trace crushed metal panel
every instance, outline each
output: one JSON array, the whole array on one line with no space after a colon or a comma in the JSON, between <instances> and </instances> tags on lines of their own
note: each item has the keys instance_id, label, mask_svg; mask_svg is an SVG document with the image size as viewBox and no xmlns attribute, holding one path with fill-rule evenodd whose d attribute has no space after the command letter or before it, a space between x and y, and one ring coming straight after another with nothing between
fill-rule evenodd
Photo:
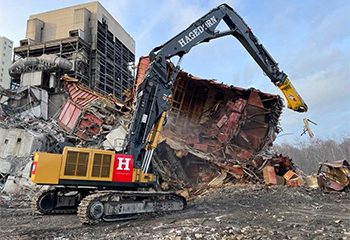
<instances>
[{"instance_id":1,"label":"crushed metal panel","mask_svg":"<svg viewBox=\"0 0 350 240\"><path fill-rule=\"evenodd\" d=\"M240 155L243 157L251 156L260 151L263 147L272 143L276 136L279 130L278 125L278 121L283 105L279 96L263 93L254 89L243 89L218 83L213 80L208 80L200 79L184 72L180 72L176 83L173 90L174 99L170 114L170 122L173 126L166 126L164 131L170 130L189 137L183 137L192 141L199 139L199 142L192 142L192 144L208 144L208 149L217 150L220 148L220 144L232 144L237 146L245 151L239 150L236 155ZM196 133L201 133L201 137ZM202 141L204 137L206 140Z\"/></svg>"},{"instance_id":2,"label":"crushed metal panel","mask_svg":"<svg viewBox=\"0 0 350 240\"><path fill-rule=\"evenodd\" d=\"M81 114L82 110L77 106L70 100L68 100L65 104L60 113L58 117L58 122L62 128L63 128L68 131L72 131L74 129Z\"/></svg>"},{"instance_id":3,"label":"crushed metal panel","mask_svg":"<svg viewBox=\"0 0 350 240\"><path fill-rule=\"evenodd\" d=\"M150 62L150 61L149 57L140 57L137 69L137 73L135 81L135 88L137 89L138 85L142 83L144 75L145 75L148 69Z\"/></svg>"},{"instance_id":4,"label":"crushed metal panel","mask_svg":"<svg viewBox=\"0 0 350 240\"><path fill-rule=\"evenodd\" d=\"M298 176L294 171L290 170L289 170L284 174L283 178L284 177L286 181L288 181L294 178L297 178Z\"/></svg>"},{"instance_id":5,"label":"crushed metal panel","mask_svg":"<svg viewBox=\"0 0 350 240\"><path fill-rule=\"evenodd\" d=\"M80 119L79 123L77 125L74 133L79 137L83 139L85 139L92 138L100 133L101 127L104 121L97 117L93 114L88 112L85 112Z\"/></svg>"},{"instance_id":6,"label":"crushed metal panel","mask_svg":"<svg viewBox=\"0 0 350 240\"><path fill-rule=\"evenodd\" d=\"M79 87L78 88L76 84L69 83L71 84L66 84L66 88L69 95L69 97L71 100L73 102L79 106L79 107L83 107L90 103L92 101L98 98L98 96L90 92L85 91Z\"/></svg>"},{"instance_id":7,"label":"crushed metal panel","mask_svg":"<svg viewBox=\"0 0 350 240\"><path fill-rule=\"evenodd\" d=\"M102 128L108 129L112 129L114 124L118 122L122 125L123 120L117 119L131 110L114 97L109 95L102 95L92 90L86 88L79 84L76 79L65 76L61 79L65 81L66 89L69 95L69 99L67 100L59 114L58 119L59 126L68 132L83 140L89 140L93 141L96 140L103 130ZM102 134L107 135L106 131Z\"/></svg>"},{"instance_id":8,"label":"crushed metal panel","mask_svg":"<svg viewBox=\"0 0 350 240\"><path fill-rule=\"evenodd\" d=\"M204 183L208 183L215 178L220 179L220 172L225 171L231 178L241 181L246 175L258 180L253 170L255 166L253 160L255 155L271 144L279 131L279 119L283 106L280 96L264 93L254 89L244 89L219 83L215 80L201 79L185 72L180 72L172 90L171 108L168 112L168 123L162 131L162 138L165 144L169 147L164 150L161 143L156 150L154 164L166 186L176 190L186 186L194 192ZM135 86L141 83L150 63L148 57L142 57L139 62ZM174 162L182 167L183 171L173 171ZM189 181L189 179L197 179L197 181ZM167 154L165 158L163 151Z\"/></svg>"},{"instance_id":9,"label":"crushed metal panel","mask_svg":"<svg viewBox=\"0 0 350 240\"><path fill-rule=\"evenodd\" d=\"M85 107L86 106L93 101L99 99L103 99L108 102L113 103L115 106L116 110L123 112L129 112L130 108L128 107L114 96L110 94L106 95L107 94L102 94L91 89L80 84L79 85L79 80L65 75L61 78L65 83L65 87L69 95L69 98L75 103L81 107Z\"/></svg>"},{"instance_id":10,"label":"crushed metal panel","mask_svg":"<svg viewBox=\"0 0 350 240\"><path fill-rule=\"evenodd\" d=\"M350 164L345 160L335 160L337 161L322 163L322 165L323 165L335 168L338 168L345 169L350 167Z\"/></svg>"},{"instance_id":11,"label":"crushed metal panel","mask_svg":"<svg viewBox=\"0 0 350 240\"><path fill-rule=\"evenodd\" d=\"M350 167L349 163L345 160L339 160L331 162L321 163L318 172L318 176L317 176L319 187L325 191L341 191L349 187L350 185Z\"/></svg>"}]
</instances>

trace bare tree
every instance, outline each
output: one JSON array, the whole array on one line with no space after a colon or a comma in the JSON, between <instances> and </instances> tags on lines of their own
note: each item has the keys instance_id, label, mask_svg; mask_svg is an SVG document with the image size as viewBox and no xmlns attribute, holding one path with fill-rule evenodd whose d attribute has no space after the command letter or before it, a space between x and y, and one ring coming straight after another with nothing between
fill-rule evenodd
<instances>
[{"instance_id":1,"label":"bare tree","mask_svg":"<svg viewBox=\"0 0 350 240\"><path fill-rule=\"evenodd\" d=\"M322 140L320 139L316 139L311 142L300 142L294 145L282 143L274 146L274 150L281 154L286 155L292 158L295 164L306 174L311 174L316 173L320 162L329 162L337 160L350 159L350 137L346 137L338 141L331 139Z\"/></svg>"}]
</instances>

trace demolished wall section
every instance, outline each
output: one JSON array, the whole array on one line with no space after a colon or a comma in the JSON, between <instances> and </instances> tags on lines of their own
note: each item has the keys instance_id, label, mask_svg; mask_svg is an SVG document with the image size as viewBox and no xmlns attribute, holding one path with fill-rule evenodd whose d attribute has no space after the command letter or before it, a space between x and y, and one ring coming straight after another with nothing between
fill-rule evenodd
<instances>
[{"instance_id":1,"label":"demolished wall section","mask_svg":"<svg viewBox=\"0 0 350 240\"><path fill-rule=\"evenodd\" d=\"M152 163L164 183L163 186L165 190L170 189L177 190L185 188L196 191L203 186L207 186L211 181L214 186L219 182L223 183L226 178L232 178L238 181L246 179L261 180L255 171L258 167L254 164L254 157L272 144L279 131L279 119L283 106L283 102L279 96L265 93L255 89L244 89L219 83L214 80L202 79L191 75L185 72L180 72L174 85L172 91L171 109L168 113L168 122L161 133L162 141L159 145ZM142 57L139 63L135 86L139 86L147 72L149 61L148 57ZM136 89L132 94L136 95Z\"/></svg>"},{"instance_id":2,"label":"demolished wall section","mask_svg":"<svg viewBox=\"0 0 350 240\"><path fill-rule=\"evenodd\" d=\"M46 149L42 149L42 144L45 140L45 136L42 134L34 133L30 133L30 131L23 129L12 128L8 129L0 127L0 137L1 141L0 148L0 157L5 158L11 155L20 157L27 156L31 155L33 151L44 150Z\"/></svg>"},{"instance_id":3,"label":"demolished wall section","mask_svg":"<svg viewBox=\"0 0 350 240\"><path fill-rule=\"evenodd\" d=\"M271 145L279 131L278 122L283 105L279 96L264 93L255 89L245 89L218 83L214 80L202 79L181 71L173 88L173 95L167 123L162 133L161 140L152 162L153 168L161 178L163 188L176 190L186 188L196 191L204 186L216 186L228 179L236 181L261 177L256 174L257 167L254 161L256 155ZM20 113L4 117L7 127L22 128L32 132L44 134L46 139L45 144L48 152L60 152L65 145L121 150L127 131L131 116L130 108L120 102L113 96L100 94L83 86L74 78L64 76L60 85L64 86L65 94L60 95L50 93L49 102L55 99L61 106L54 115L50 103L48 111L54 117L47 120L33 116L21 117ZM138 86L147 70L149 62L147 58L143 58L140 62L134 89L129 99L134 97ZM20 96L15 94L11 97L15 99Z\"/></svg>"}]
</instances>

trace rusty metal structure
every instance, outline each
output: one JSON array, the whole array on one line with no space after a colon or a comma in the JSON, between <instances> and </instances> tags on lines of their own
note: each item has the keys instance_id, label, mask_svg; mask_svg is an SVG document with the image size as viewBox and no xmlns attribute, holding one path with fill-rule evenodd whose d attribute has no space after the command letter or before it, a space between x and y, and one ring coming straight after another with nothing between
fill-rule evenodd
<instances>
[{"instance_id":1,"label":"rusty metal structure","mask_svg":"<svg viewBox=\"0 0 350 240\"><path fill-rule=\"evenodd\" d=\"M117 98L112 95L102 95L97 92L87 88L68 76L62 78L65 83L65 88L69 96L58 115L57 120L60 127L70 134L74 135L80 139L87 141L95 141L98 136L103 135L107 135L111 129L115 126L116 123L121 121L124 114L129 112L131 110L120 102Z\"/></svg>"},{"instance_id":2,"label":"rusty metal structure","mask_svg":"<svg viewBox=\"0 0 350 240\"><path fill-rule=\"evenodd\" d=\"M268 94L255 89L244 89L219 83L214 80L203 79L181 71L172 90L171 109L167 118L168 123L163 130L160 144L155 154L152 165L159 174L163 187L175 190L186 189L193 189L191 196L203 186L219 186L229 179L236 181L244 181L248 179L261 182L263 163L256 156L271 145L279 131L279 119L283 106L282 100L279 96ZM25 128L37 131L38 127L48 136L47 150L51 152L58 152L65 144L110 149L120 149L129 124L131 113L131 104L127 105L122 103L112 95L101 94L82 85L79 80L66 75L61 78L61 84L66 95L59 109L53 104L48 104L48 111L52 113L50 119L46 119L48 127L41 127L46 123L31 119L31 123L19 119L13 126L20 127L24 124ZM134 92L147 70L148 58L141 58L134 87ZM48 102L56 100L51 97ZM105 138L109 141L107 145Z\"/></svg>"},{"instance_id":3,"label":"rusty metal structure","mask_svg":"<svg viewBox=\"0 0 350 240\"><path fill-rule=\"evenodd\" d=\"M219 83L214 80L201 79L185 72L180 72L172 91L171 110L168 115L167 125L163 128L162 137L163 142L158 146L153 164L162 178L167 182L166 187L177 189L196 185L207 184L223 172L226 172L237 180L246 177L259 178L254 171L258 169L254 161L254 157L263 150L271 146L279 131L279 119L283 106L282 100L279 96L268 94L255 89L244 89ZM135 85L135 89L140 84L144 74L146 74L149 61L148 57L142 57L139 62Z\"/></svg>"},{"instance_id":4,"label":"rusty metal structure","mask_svg":"<svg viewBox=\"0 0 350 240\"><path fill-rule=\"evenodd\" d=\"M337 160L337 161L321 163L318 172L317 180L320 187L322 189L327 192L334 191L342 191L350 188L350 164L345 160Z\"/></svg>"}]
</instances>

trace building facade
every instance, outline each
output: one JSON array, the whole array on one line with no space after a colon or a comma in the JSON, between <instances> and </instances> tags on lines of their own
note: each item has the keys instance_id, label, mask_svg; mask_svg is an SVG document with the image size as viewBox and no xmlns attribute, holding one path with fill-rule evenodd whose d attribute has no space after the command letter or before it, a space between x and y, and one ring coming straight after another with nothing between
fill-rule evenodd
<instances>
[{"instance_id":1,"label":"building facade","mask_svg":"<svg viewBox=\"0 0 350 240\"><path fill-rule=\"evenodd\" d=\"M123 92L133 84L133 75L129 72L128 64L135 61L135 41L98 1L74 6L33 15L30 16L27 22L26 38L20 41L20 46L14 49L14 60L27 57L37 57L44 54L56 54L60 57L70 60L73 64L73 68L70 74L81 80L81 82L91 88L107 94L112 94L121 100Z\"/></svg>"},{"instance_id":2,"label":"building facade","mask_svg":"<svg viewBox=\"0 0 350 240\"><path fill-rule=\"evenodd\" d=\"M0 36L0 84L3 88L7 89L11 88L10 87L11 80L8 72L8 68L9 68L12 62L12 56L13 42L5 37Z\"/></svg>"}]
</instances>

